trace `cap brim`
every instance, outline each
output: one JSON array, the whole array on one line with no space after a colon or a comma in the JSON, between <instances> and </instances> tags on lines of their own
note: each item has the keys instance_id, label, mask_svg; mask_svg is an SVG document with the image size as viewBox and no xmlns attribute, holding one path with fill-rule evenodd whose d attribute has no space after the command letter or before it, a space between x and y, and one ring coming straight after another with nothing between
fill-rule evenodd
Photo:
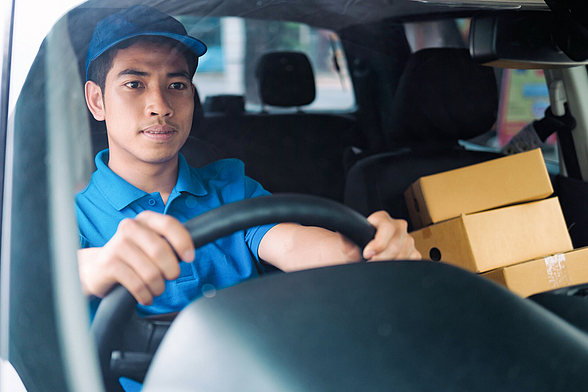
<instances>
[{"instance_id":1,"label":"cap brim","mask_svg":"<svg viewBox=\"0 0 588 392\"><path fill-rule=\"evenodd\" d=\"M205 54L207 50L207 47L204 43L197 39L189 36L165 32L142 32L140 33L132 34L113 42L92 56L92 58L88 59L86 66L86 80L88 76L88 71L90 64L106 51L122 42L135 37L142 36L157 36L170 38L182 44L199 57Z\"/></svg>"}]
</instances>

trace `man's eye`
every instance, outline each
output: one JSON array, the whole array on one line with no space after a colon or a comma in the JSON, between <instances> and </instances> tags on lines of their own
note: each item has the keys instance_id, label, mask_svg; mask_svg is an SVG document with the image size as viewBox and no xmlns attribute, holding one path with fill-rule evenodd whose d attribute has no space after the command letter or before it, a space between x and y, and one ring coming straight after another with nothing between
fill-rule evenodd
<instances>
[{"instance_id":1,"label":"man's eye","mask_svg":"<svg viewBox=\"0 0 588 392\"><path fill-rule=\"evenodd\" d=\"M170 86L171 89L177 89L182 90L186 88L187 88L186 84L181 82L174 82L176 83L172 83Z\"/></svg>"},{"instance_id":2,"label":"man's eye","mask_svg":"<svg viewBox=\"0 0 588 392\"><path fill-rule=\"evenodd\" d=\"M133 82L129 82L124 85L127 87L133 89L139 88L140 86L140 82L134 81Z\"/></svg>"}]
</instances>

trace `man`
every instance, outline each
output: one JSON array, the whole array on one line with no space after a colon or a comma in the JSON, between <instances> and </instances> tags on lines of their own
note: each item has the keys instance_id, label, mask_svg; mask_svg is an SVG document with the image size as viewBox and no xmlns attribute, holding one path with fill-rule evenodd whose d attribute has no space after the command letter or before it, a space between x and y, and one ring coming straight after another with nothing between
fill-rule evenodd
<instances>
[{"instance_id":1,"label":"man","mask_svg":"<svg viewBox=\"0 0 588 392\"><path fill-rule=\"evenodd\" d=\"M82 247L78 252L80 276L84 291L98 302L117 282L125 286L140 303L139 310L147 314L178 311L202 293L202 285L210 284L217 288L229 286L258 275L266 262L287 271L360 261L359 249L341 235L324 229L288 223L251 228L195 250L189 234L181 223L208 210L227 203L268 194L258 183L245 176L242 163L236 160L222 160L200 169L190 168L179 151L189 135L192 122L194 89L192 82L198 59L207 49L203 43L189 36L178 21L148 6L135 6L103 19L96 27L87 55L85 95L88 107L95 119L106 122L109 148L96 156L97 170L87 188L78 194L76 202ZM363 257L369 260L419 259L420 255L406 229L406 222L392 219L386 212L376 212L367 219L377 228L376 237L365 247ZM175 253L182 259L179 264Z\"/></svg>"}]
</instances>

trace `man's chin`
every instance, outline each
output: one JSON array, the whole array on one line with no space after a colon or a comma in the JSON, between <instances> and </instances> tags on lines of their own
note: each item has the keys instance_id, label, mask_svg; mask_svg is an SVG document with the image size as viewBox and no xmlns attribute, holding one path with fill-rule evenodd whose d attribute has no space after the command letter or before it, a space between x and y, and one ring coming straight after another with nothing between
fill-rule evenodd
<instances>
[{"instance_id":1,"label":"man's chin","mask_svg":"<svg viewBox=\"0 0 588 392\"><path fill-rule=\"evenodd\" d=\"M164 163L172 159L177 158L179 151L184 143L180 143L177 139L172 143L146 143L141 146L141 148L136 150L138 155L140 154L143 157L148 161L152 161L154 163Z\"/></svg>"},{"instance_id":2,"label":"man's chin","mask_svg":"<svg viewBox=\"0 0 588 392\"><path fill-rule=\"evenodd\" d=\"M144 150L134 154L124 154L127 156L122 160L128 161L127 165L133 165L132 161L133 162L153 165L163 165L174 162L177 162L179 150L162 149L153 151L155 150L146 151Z\"/></svg>"},{"instance_id":3,"label":"man's chin","mask_svg":"<svg viewBox=\"0 0 588 392\"><path fill-rule=\"evenodd\" d=\"M117 144L111 142L110 151L110 159L120 160L114 157L119 157L121 161L128 161L127 165L134 161L138 163L140 162L150 164L165 164L173 161L177 162L179 151L183 144L178 141L175 143L156 143L146 142L143 140L137 140L132 148L126 148Z\"/></svg>"},{"instance_id":4,"label":"man's chin","mask_svg":"<svg viewBox=\"0 0 588 392\"><path fill-rule=\"evenodd\" d=\"M144 162L154 164L166 164L175 161L177 162L178 156L178 151L174 152L176 153L171 153L153 154L149 156L145 156L143 160Z\"/></svg>"}]
</instances>

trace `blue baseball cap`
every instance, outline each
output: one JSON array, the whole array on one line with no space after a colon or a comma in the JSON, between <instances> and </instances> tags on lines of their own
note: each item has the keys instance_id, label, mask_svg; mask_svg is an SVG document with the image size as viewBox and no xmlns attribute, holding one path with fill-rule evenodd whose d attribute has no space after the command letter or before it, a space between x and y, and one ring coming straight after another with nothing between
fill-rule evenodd
<instances>
[{"instance_id":1,"label":"blue baseball cap","mask_svg":"<svg viewBox=\"0 0 588 392\"><path fill-rule=\"evenodd\" d=\"M88 70L92 62L109 49L127 39L139 36L161 36L170 38L181 43L198 57L203 55L207 50L206 45L198 39L188 36L185 27L176 19L154 8L144 5L136 5L106 17L97 23L88 50L86 60L86 81L88 77Z\"/></svg>"}]
</instances>

